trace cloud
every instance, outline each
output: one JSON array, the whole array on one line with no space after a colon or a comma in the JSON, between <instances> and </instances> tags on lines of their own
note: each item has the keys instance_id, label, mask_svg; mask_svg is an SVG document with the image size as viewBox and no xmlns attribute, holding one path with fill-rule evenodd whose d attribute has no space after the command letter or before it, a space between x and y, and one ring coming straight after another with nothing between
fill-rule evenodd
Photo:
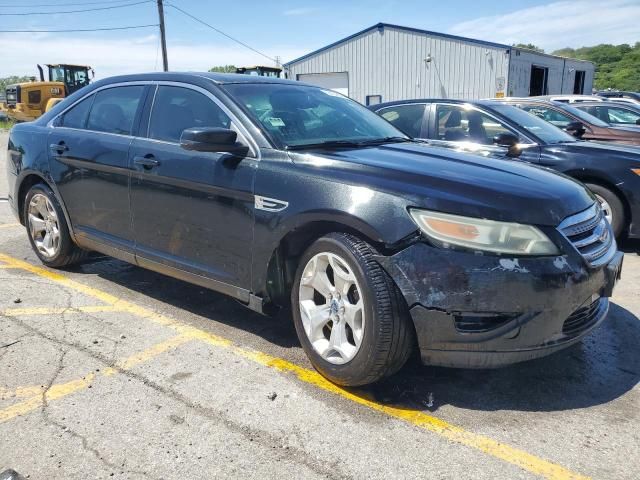
<instances>
[{"instance_id":1,"label":"cloud","mask_svg":"<svg viewBox=\"0 0 640 480\"><path fill-rule=\"evenodd\" d=\"M316 12L320 9L316 7L299 7L301 8L296 8L283 11L283 15L288 16L299 16L308 15Z\"/></svg>"},{"instance_id":2,"label":"cloud","mask_svg":"<svg viewBox=\"0 0 640 480\"><path fill-rule=\"evenodd\" d=\"M637 21L640 17L640 3L636 0L610 0L606 2L599 0L585 0L580 2L572 1L561 1L523 9L507 14L483 17L459 23L449 29L449 33L508 44L519 43L533 43L543 48L548 52L568 46L572 47L591 46L602 43L618 44L623 43L633 44L640 39L640 32Z\"/></svg>"},{"instance_id":3,"label":"cloud","mask_svg":"<svg viewBox=\"0 0 640 480\"><path fill-rule=\"evenodd\" d=\"M58 35L40 35L35 38L32 34L14 34L7 35L0 34L0 45L2 45L2 63L0 67L0 77L12 75L37 75L36 64L46 62L60 62L92 65L96 73L96 78L102 78L114 75L162 70L162 61L157 34L127 38L100 38L91 36L80 41L77 37L62 37ZM194 44L174 42L168 46L168 59L170 69L174 71L207 71L211 66L231 64L241 66L256 65L273 65L270 60L240 46L218 43ZM275 45L261 48L270 57L280 56L283 62L303 55L309 49L292 47L285 45Z\"/></svg>"}]
</instances>

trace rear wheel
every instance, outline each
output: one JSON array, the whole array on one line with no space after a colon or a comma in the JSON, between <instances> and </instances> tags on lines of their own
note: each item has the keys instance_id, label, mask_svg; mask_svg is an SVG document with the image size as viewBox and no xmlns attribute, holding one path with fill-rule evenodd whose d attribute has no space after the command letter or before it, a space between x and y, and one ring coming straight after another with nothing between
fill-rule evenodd
<instances>
[{"instance_id":1,"label":"rear wheel","mask_svg":"<svg viewBox=\"0 0 640 480\"><path fill-rule=\"evenodd\" d=\"M619 237L626 227L627 223L623 204L619 197L614 193L608 189L597 184L591 184L587 183L586 185L594 194L601 205L605 216L609 222L616 237Z\"/></svg>"},{"instance_id":2,"label":"rear wheel","mask_svg":"<svg viewBox=\"0 0 640 480\"><path fill-rule=\"evenodd\" d=\"M87 252L76 246L70 236L68 227L60 205L52 190L44 184L35 184L27 193L24 204L24 218L29 239L33 249L42 262L46 265L52 267L62 267L70 265L84 259Z\"/></svg>"},{"instance_id":3,"label":"rear wheel","mask_svg":"<svg viewBox=\"0 0 640 480\"><path fill-rule=\"evenodd\" d=\"M339 233L333 233L319 239L302 256L292 291L292 309L297 334L305 351L315 368L323 375L335 383L345 386L356 386L372 383L394 373L404 365L412 350L414 335L406 304L393 281L373 258L375 252L367 243L351 235Z\"/></svg>"}]
</instances>

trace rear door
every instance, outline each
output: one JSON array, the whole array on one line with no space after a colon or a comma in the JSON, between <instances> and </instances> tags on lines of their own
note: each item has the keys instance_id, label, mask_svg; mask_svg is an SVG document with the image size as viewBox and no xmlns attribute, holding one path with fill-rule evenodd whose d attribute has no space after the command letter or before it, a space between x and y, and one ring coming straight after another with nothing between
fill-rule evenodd
<instances>
[{"instance_id":1,"label":"rear door","mask_svg":"<svg viewBox=\"0 0 640 480\"><path fill-rule=\"evenodd\" d=\"M133 132L139 119L146 85L123 85L104 88L77 103L57 118L49 136L49 150L51 171L68 213L75 232L79 239L114 246L133 255L133 239L129 203L129 180L130 174L128 165L129 151Z\"/></svg>"},{"instance_id":2,"label":"rear door","mask_svg":"<svg viewBox=\"0 0 640 480\"><path fill-rule=\"evenodd\" d=\"M257 147L246 158L238 158L226 153L199 152L184 150L179 143L183 130L193 127L214 127L235 129L239 134L238 140L248 144L248 137L226 108L211 93L197 87L184 84L159 84L155 90L148 122L143 123L141 135L133 141L130 156L133 171L131 199L138 264L162 271L168 267L218 281L215 285L205 284L231 295L238 296L237 286L250 289L251 250L253 238L253 180L257 165Z\"/></svg>"}]
</instances>

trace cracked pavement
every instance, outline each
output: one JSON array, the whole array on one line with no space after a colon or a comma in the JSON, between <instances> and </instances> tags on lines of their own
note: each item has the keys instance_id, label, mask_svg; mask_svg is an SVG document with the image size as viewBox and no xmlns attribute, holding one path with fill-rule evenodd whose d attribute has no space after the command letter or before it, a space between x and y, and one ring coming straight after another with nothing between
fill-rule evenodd
<instances>
[{"instance_id":1,"label":"cracked pavement","mask_svg":"<svg viewBox=\"0 0 640 480\"><path fill-rule=\"evenodd\" d=\"M566 478L570 474L606 479L635 478L640 467L640 387L640 290L640 244L627 244L623 278L615 293L609 317L603 326L579 344L547 358L490 372L421 367L413 360L400 374L374 387L339 393L311 379L310 366L298 344L293 326L286 318L262 318L224 296L98 255L78 267L62 272L65 277L109 295L121 302L110 304L53 279L15 268L0 268L0 472L11 467L30 479L143 478L363 478ZM39 266L21 226L0 228L0 253ZM478 434L519 450L503 456L478 448ZM540 470L518 467L518 460L551 462L564 470ZM5 203L0 202L0 225L16 224ZM5 194L4 149L0 154L0 198ZM277 362L302 368L295 375ZM421 426L419 419L431 418L429 428ZM440 432L437 421L447 422ZM0 132L0 146L7 142ZM397 407L390 415L384 408Z\"/></svg>"}]
</instances>

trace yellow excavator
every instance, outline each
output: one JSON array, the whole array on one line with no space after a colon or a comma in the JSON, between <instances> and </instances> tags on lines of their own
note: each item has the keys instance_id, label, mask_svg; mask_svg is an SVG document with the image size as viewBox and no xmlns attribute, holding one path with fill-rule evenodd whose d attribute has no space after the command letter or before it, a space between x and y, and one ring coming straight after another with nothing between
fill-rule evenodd
<instances>
[{"instance_id":1,"label":"yellow excavator","mask_svg":"<svg viewBox=\"0 0 640 480\"><path fill-rule=\"evenodd\" d=\"M0 109L11 119L18 121L30 121L34 120L50 109L64 98L90 83L94 75L93 69L89 66L62 64L46 64L48 71L48 81L45 81L43 66L37 65L39 71L40 81L34 81L8 85L5 91L5 103L0 105Z\"/></svg>"}]
</instances>

